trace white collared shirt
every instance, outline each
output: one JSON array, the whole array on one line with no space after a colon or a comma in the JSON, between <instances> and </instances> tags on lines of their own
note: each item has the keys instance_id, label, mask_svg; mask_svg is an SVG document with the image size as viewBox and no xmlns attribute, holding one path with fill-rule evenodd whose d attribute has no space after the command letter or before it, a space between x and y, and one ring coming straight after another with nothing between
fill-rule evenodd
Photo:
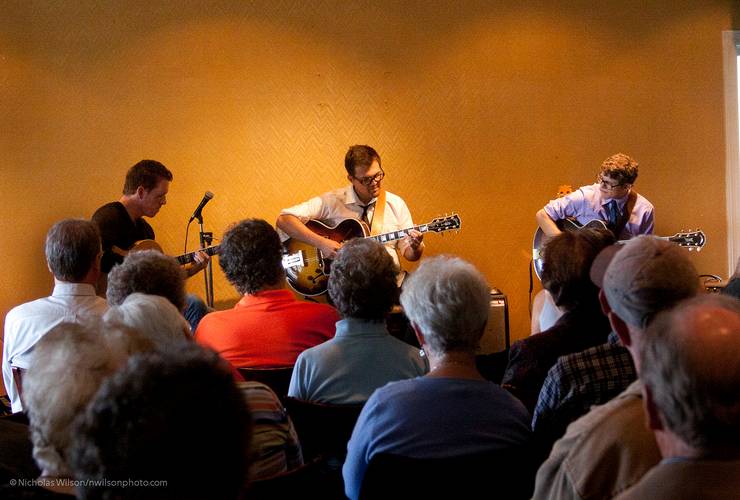
<instances>
[{"instance_id":1,"label":"white collared shirt","mask_svg":"<svg viewBox=\"0 0 740 500\"><path fill-rule=\"evenodd\" d=\"M3 380L14 412L22 411L22 405L12 377L12 367L29 368L30 356L34 345L55 326L63 322L80 322L83 318L103 316L108 307L106 301L96 295L94 287L88 284L61 282L57 280L51 296L35 300L15 307L5 317L2 366Z\"/></svg>"},{"instance_id":2,"label":"white collared shirt","mask_svg":"<svg viewBox=\"0 0 740 500\"><path fill-rule=\"evenodd\" d=\"M346 218L360 219L364 205L358 198L351 184L345 187L328 192L297 205L282 210L280 215L293 215L300 219L304 224L311 219L319 220L325 224L334 226ZM381 233L385 233L410 228L414 225L410 212L406 204L399 196L386 191L386 206ZM401 239L386 244L386 248L394 260L395 264L400 267L397 251L403 254L409 245ZM374 215L376 198L372 198L367 213L367 217L371 222ZM288 239L288 235L283 232L279 231L282 242Z\"/></svg>"}]
</instances>

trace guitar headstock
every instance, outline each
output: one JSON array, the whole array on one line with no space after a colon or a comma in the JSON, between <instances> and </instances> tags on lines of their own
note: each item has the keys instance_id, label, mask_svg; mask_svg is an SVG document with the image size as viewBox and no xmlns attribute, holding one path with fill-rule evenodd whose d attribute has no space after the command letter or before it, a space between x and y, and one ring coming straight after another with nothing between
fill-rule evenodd
<instances>
[{"instance_id":1,"label":"guitar headstock","mask_svg":"<svg viewBox=\"0 0 740 500\"><path fill-rule=\"evenodd\" d=\"M426 226L429 231L439 232L451 230L458 230L461 226L461 220L458 214L452 214L451 215L442 217L435 218Z\"/></svg>"},{"instance_id":2,"label":"guitar headstock","mask_svg":"<svg viewBox=\"0 0 740 500\"><path fill-rule=\"evenodd\" d=\"M677 244L690 250L695 250L700 251L706 243L706 237L702 230L696 230L692 231L685 231L677 233L667 239L672 242Z\"/></svg>"}]
</instances>

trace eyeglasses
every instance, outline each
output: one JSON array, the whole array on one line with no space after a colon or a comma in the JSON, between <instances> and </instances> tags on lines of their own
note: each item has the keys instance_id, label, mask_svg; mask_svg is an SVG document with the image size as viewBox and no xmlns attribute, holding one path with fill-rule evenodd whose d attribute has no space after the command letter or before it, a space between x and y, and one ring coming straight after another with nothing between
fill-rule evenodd
<instances>
[{"instance_id":1,"label":"eyeglasses","mask_svg":"<svg viewBox=\"0 0 740 500\"><path fill-rule=\"evenodd\" d=\"M600 173L596 178L596 182L602 186L600 187L606 190L615 190L621 187L627 186L629 184L625 183L622 183L612 184L606 181Z\"/></svg>"},{"instance_id":2,"label":"eyeglasses","mask_svg":"<svg viewBox=\"0 0 740 500\"><path fill-rule=\"evenodd\" d=\"M384 177L384 171L381 171L374 175L362 178L352 177L361 183L365 186L368 187L374 183L382 181Z\"/></svg>"}]
</instances>

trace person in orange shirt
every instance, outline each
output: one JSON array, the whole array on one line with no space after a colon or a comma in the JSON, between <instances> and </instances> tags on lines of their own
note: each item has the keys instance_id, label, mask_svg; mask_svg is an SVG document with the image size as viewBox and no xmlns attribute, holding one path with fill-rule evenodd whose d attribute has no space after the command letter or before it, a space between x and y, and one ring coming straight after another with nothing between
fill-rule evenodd
<instances>
[{"instance_id":1,"label":"person in orange shirt","mask_svg":"<svg viewBox=\"0 0 740 500\"><path fill-rule=\"evenodd\" d=\"M301 352L334 337L335 323L341 319L336 310L328 305L297 300L291 292L285 288L285 274L282 264L281 246L278 234L270 224L260 219L246 219L228 229L222 240L219 263L227 279L244 296L233 309L210 313L203 318L195 333L195 342L213 349L236 367L265 368L293 365Z\"/></svg>"}]
</instances>

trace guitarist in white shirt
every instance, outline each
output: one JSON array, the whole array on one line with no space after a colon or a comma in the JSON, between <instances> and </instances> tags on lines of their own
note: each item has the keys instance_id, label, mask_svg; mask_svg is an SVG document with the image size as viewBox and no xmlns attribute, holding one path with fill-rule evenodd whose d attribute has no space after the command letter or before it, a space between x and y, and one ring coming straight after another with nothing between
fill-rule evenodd
<instances>
[{"instance_id":1,"label":"guitarist in white shirt","mask_svg":"<svg viewBox=\"0 0 740 500\"><path fill-rule=\"evenodd\" d=\"M333 258L342 244L312 232L305 224L310 220L318 220L332 226L345 219L351 218L365 221L374 233L384 233L408 228L413 226L411 215L405 202L399 196L381 190L381 184L385 174L381 167L381 158L372 147L364 145L356 145L350 147L345 157L345 166L350 185L315 197L303 203L282 210L276 223L283 241L291 237L318 248L324 257ZM398 252L408 261L415 261L421 258L424 249L422 232L412 230L403 238L385 245L400 270ZM385 198L385 202L382 210L376 210L377 200Z\"/></svg>"}]
</instances>

